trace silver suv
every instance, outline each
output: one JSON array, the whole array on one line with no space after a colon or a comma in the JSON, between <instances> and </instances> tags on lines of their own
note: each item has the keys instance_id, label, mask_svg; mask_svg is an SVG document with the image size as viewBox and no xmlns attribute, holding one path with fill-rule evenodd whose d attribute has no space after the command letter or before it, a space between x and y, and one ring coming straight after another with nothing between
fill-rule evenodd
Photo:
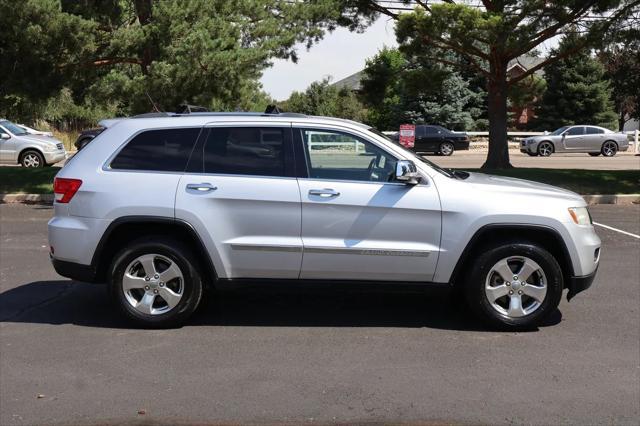
<instances>
[{"instance_id":1,"label":"silver suv","mask_svg":"<svg viewBox=\"0 0 640 426\"><path fill-rule=\"evenodd\" d=\"M55 215L49 222L50 255L55 269L61 275L81 281L106 282L125 315L146 327L174 326L185 321L198 306L205 286L219 287L247 282L315 280L321 282L419 284L454 288L481 318L496 326L515 328L535 326L555 311L566 287L569 299L592 284L598 265L601 245L582 197L566 190L522 180L442 169L406 150L368 126L346 120L290 114L240 114L209 113L184 115L164 114L116 121L66 164L55 179Z\"/></svg>"},{"instance_id":2,"label":"silver suv","mask_svg":"<svg viewBox=\"0 0 640 426\"><path fill-rule=\"evenodd\" d=\"M20 164L24 167L41 167L54 164L66 158L66 152L62 143L58 140L50 136L31 134L26 129L7 120L0 119L0 163L9 164Z\"/></svg>"}]
</instances>

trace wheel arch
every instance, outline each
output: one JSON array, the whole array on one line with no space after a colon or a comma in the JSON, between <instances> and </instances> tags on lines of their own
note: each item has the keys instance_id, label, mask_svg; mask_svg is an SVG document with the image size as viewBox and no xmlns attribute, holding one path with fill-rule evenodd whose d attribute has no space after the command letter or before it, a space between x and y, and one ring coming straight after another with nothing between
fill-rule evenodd
<instances>
[{"instance_id":1,"label":"wheel arch","mask_svg":"<svg viewBox=\"0 0 640 426\"><path fill-rule=\"evenodd\" d=\"M18 154L16 160L16 164L20 164L22 158L25 153L29 151L34 151L41 155L43 160L46 165L46 161L43 150L38 147L34 145L29 145L29 146L22 148Z\"/></svg>"},{"instance_id":2,"label":"wheel arch","mask_svg":"<svg viewBox=\"0 0 640 426\"><path fill-rule=\"evenodd\" d=\"M551 152L555 153L555 150L556 148L555 144L552 140L546 139L537 143L536 150L536 152L538 152L540 145L544 143L549 143L552 147L553 151Z\"/></svg>"},{"instance_id":3,"label":"wheel arch","mask_svg":"<svg viewBox=\"0 0 640 426\"><path fill-rule=\"evenodd\" d=\"M203 242L192 225L184 220L166 217L144 216L129 216L116 219L108 226L100 240L93 255L91 265L95 272L95 282L106 282L108 270L114 257L124 244L146 235L154 235L171 237L185 243L195 252L198 262L204 269L205 276L212 278L206 281L212 285L217 279L215 268Z\"/></svg>"},{"instance_id":4,"label":"wheel arch","mask_svg":"<svg viewBox=\"0 0 640 426\"><path fill-rule=\"evenodd\" d=\"M569 251L560 233L553 228L545 225L525 224L488 224L477 230L468 242L454 268L449 282L454 286L461 286L464 272L471 264L474 258L474 254L480 252L487 247L501 241L519 241L539 244L553 255L559 263L564 276L564 283L565 289L574 273L573 266Z\"/></svg>"}]
</instances>

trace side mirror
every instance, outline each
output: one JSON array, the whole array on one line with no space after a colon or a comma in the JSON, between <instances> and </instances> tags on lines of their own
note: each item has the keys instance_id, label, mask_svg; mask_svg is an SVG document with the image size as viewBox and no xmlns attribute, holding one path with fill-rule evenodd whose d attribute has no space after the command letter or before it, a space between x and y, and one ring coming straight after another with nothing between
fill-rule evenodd
<instances>
[{"instance_id":1,"label":"side mirror","mask_svg":"<svg viewBox=\"0 0 640 426\"><path fill-rule=\"evenodd\" d=\"M4 140L10 139L12 137L8 134L3 132L4 133L0 133L0 138Z\"/></svg>"},{"instance_id":2,"label":"side mirror","mask_svg":"<svg viewBox=\"0 0 640 426\"><path fill-rule=\"evenodd\" d=\"M407 160L399 160L396 165L395 179L400 182L403 182L412 185L418 184L422 178L417 171L415 164L411 161Z\"/></svg>"}]
</instances>

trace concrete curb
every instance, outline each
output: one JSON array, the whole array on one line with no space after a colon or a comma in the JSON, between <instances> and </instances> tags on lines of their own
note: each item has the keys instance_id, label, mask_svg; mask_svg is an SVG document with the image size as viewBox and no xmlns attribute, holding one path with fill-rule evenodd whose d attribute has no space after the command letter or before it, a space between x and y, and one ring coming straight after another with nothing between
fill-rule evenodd
<instances>
[{"instance_id":1,"label":"concrete curb","mask_svg":"<svg viewBox=\"0 0 640 426\"><path fill-rule=\"evenodd\" d=\"M52 204L54 200L54 194L0 194L0 204L16 203L33 204Z\"/></svg>"},{"instance_id":2,"label":"concrete curb","mask_svg":"<svg viewBox=\"0 0 640 426\"><path fill-rule=\"evenodd\" d=\"M640 194L604 194L602 195L583 195L583 197L589 205L604 204L629 205L634 204L640 204ZM54 194L0 194L0 204L16 203L33 204L52 204L54 200Z\"/></svg>"},{"instance_id":3,"label":"concrete curb","mask_svg":"<svg viewBox=\"0 0 640 426\"><path fill-rule=\"evenodd\" d=\"M610 204L623 205L640 204L640 194L603 194L601 195L584 195L582 196L589 205L602 204Z\"/></svg>"}]
</instances>

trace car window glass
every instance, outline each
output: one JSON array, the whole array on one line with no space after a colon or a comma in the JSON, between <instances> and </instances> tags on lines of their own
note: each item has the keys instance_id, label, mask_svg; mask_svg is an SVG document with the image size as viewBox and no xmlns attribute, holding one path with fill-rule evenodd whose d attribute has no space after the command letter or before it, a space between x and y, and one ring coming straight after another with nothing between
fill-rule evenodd
<instances>
[{"instance_id":1,"label":"car window glass","mask_svg":"<svg viewBox=\"0 0 640 426\"><path fill-rule=\"evenodd\" d=\"M435 128L437 127L430 126L426 126L426 132L428 135L431 134L437 134L439 129Z\"/></svg>"},{"instance_id":2,"label":"car window glass","mask_svg":"<svg viewBox=\"0 0 640 426\"><path fill-rule=\"evenodd\" d=\"M184 171L187 162L201 128L184 128L182 129L171 129L151 130L143 132L134 137L117 155L110 165L111 169L170 171Z\"/></svg>"},{"instance_id":3,"label":"car window glass","mask_svg":"<svg viewBox=\"0 0 640 426\"><path fill-rule=\"evenodd\" d=\"M566 135L570 136L575 135L580 135L584 134L584 128L581 126L577 127L574 127L569 129L566 133Z\"/></svg>"},{"instance_id":4,"label":"car window glass","mask_svg":"<svg viewBox=\"0 0 640 426\"><path fill-rule=\"evenodd\" d=\"M372 143L356 136L338 131L303 129L302 134L306 154L309 177L319 179L326 179L364 181L385 182L392 181L395 175L395 170L397 159Z\"/></svg>"},{"instance_id":5,"label":"car window glass","mask_svg":"<svg viewBox=\"0 0 640 426\"><path fill-rule=\"evenodd\" d=\"M425 131L425 126L418 125L415 129L415 137L418 138L424 137L425 135L426 129Z\"/></svg>"},{"instance_id":6,"label":"car window glass","mask_svg":"<svg viewBox=\"0 0 640 426\"><path fill-rule=\"evenodd\" d=\"M203 164L205 173L271 176L285 176L284 129L268 127L264 128L258 127L215 127L210 129L203 147Z\"/></svg>"},{"instance_id":7,"label":"car window glass","mask_svg":"<svg viewBox=\"0 0 640 426\"><path fill-rule=\"evenodd\" d=\"M586 130L586 134L603 134L605 133L603 129L601 129L594 127L587 127Z\"/></svg>"}]
</instances>

